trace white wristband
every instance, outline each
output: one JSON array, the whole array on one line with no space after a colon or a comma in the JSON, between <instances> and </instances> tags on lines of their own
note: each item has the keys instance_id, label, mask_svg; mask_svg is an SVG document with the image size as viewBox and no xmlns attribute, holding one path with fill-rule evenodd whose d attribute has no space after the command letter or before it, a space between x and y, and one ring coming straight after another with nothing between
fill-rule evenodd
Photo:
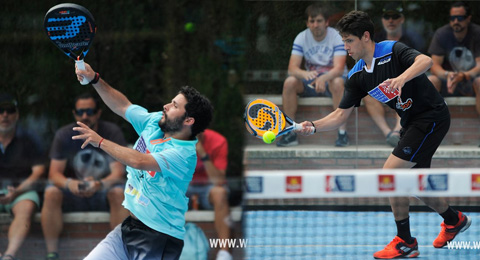
<instances>
[{"instance_id":1,"label":"white wristband","mask_svg":"<svg viewBox=\"0 0 480 260\"><path fill-rule=\"evenodd\" d=\"M69 190L69 183L70 183L72 179L71 178L67 178L67 180L65 184L65 189Z\"/></svg>"}]
</instances>

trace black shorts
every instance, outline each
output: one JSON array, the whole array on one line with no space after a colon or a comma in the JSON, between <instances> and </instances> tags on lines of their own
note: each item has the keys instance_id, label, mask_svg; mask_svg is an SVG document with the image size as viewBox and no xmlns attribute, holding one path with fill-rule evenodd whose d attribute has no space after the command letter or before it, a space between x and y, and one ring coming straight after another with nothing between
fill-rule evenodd
<instances>
[{"instance_id":1,"label":"black shorts","mask_svg":"<svg viewBox=\"0 0 480 260\"><path fill-rule=\"evenodd\" d=\"M435 122L414 121L400 131L400 140L398 144L394 149L392 153L396 156L407 161L415 162L417 164L412 168L430 168L432 157L446 135L450 126L450 118L444 120Z\"/></svg>"},{"instance_id":2,"label":"black shorts","mask_svg":"<svg viewBox=\"0 0 480 260\"><path fill-rule=\"evenodd\" d=\"M148 260L152 259L173 260L178 260L182 251L184 243L183 240L181 240L163 233L151 229L140 221L129 216L125 219L121 225L122 235L122 239L128 254L129 259L137 259Z\"/></svg>"}]
</instances>

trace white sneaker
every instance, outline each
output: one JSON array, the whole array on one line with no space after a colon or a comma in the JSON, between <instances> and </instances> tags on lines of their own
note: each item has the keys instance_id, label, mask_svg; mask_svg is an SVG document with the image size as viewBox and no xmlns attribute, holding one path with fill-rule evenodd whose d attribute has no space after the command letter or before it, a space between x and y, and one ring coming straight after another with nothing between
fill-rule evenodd
<instances>
[{"instance_id":1,"label":"white sneaker","mask_svg":"<svg viewBox=\"0 0 480 260\"><path fill-rule=\"evenodd\" d=\"M217 254L216 260L233 260L233 258L231 254L226 250L219 250Z\"/></svg>"}]
</instances>

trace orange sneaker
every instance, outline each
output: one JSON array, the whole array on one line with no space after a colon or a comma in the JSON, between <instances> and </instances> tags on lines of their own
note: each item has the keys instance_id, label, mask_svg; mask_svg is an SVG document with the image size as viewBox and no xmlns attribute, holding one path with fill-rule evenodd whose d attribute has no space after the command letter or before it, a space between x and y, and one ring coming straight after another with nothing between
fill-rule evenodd
<instances>
[{"instance_id":1,"label":"orange sneaker","mask_svg":"<svg viewBox=\"0 0 480 260\"><path fill-rule=\"evenodd\" d=\"M375 259L381 259L404 258L412 258L416 257L420 254L418 250L418 245L417 240L413 237L413 243L409 244L399 237L395 235L395 237L384 249L377 252L373 255Z\"/></svg>"},{"instance_id":2,"label":"orange sneaker","mask_svg":"<svg viewBox=\"0 0 480 260\"><path fill-rule=\"evenodd\" d=\"M458 213L459 221L456 225L448 225L443 222L441 224L441 230L439 234L435 240L433 242L433 246L436 248L441 248L445 246L448 242L453 240L458 233L463 232L469 228L471 224L471 220L470 218L459 211Z\"/></svg>"}]
</instances>

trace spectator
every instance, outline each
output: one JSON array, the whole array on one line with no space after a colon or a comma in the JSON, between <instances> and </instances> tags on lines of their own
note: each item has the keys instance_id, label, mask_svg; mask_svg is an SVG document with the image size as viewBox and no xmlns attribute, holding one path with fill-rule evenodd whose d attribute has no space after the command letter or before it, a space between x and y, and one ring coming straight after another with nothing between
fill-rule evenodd
<instances>
[{"instance_id":1,"label":"spectator","mask_svg":"<svg viewBox=\"0 0 480 260\"><path fill-rule=\"evenodd\" d=\"M110 211L110 227L113 228L120 223L128 216L128 212L121 204L123 200L123 185L125 181L125 167L103 151L90 146L81 150L82 140L72 140L72 136L78 133L72 129L77 123L71 123L61 128L56 132L50 152L51 164L50 162L49 179L50 183L45 190L44 203L41 214L41 222L47 249L47 260L58 259L58 239L61 233L63 226L62 212L83 211ZM102 112L99 106L99 99L86 92L75 99L73 115L76 122L80 121L97 131L107 138L121 144L127 145L121 130L116 124L99 120Z\"/></svg>"},{"instance_id":2,"label":"spectator","mask_svg":"<svg viewBox=\"0 0 480 260\"><path fill-rule=\"evenodd\" d=\"M374 36L375 43L387 40L396 41L400 41L413 48L421 51L421 45L415 42L416 37L411 33L406 30L403 26L405 19L401 3L397 2L389 2L384 6L383 11L382 20L383 30ZM379 127L385 137L388 144L394 147L396 146L400 138L400 131L401 127L400 122L400 118L396 113L395 118L395 127L390 128L385 117L385 106L380 102L369 96L363 98L367 111L376 125Z\"/></svg>"},{"instance_id":3,"label":"spectator","mask_svg":"<svg viewBox=\"0 0 480 260\"><path fill-rule=\"evenodd\" d=\"M17 126L19 118L19 113L16 100L10 94L2 93L0 96L0 179L1 183L0 190L0 212L7 212L13 215L13 220L10 225L8 231L8 245L4 255L0 254L0 258L6 260L13 260L18 250L21 246L27 235L30 229L33 215L40 206L40 198L35 190L37 182L46 171L43 155L40 148L36 144L32 137L24 132L20 132Z\"/></svg>"},{"instance_id":4,"label":"spectator","mask_svg":"<svg viewBox=\"0 0 480 260\"><path fill-rule=\"evenodd\" d=\"M307 29L298 34L294 42L288 68L289 77L285 80L282 93L283 111L294 120L297 109L297 94L301 97L328 96L333 98L333 108L336 109L343 95L347 70L346 63L346 54L341 37L335 29L329 27L327 10L318 4L314 4L307 7L305 12ZM349 146L349 139L346 130L346 123L339 127L338 137L335 143L336 146ZM292 131L277 142L277 146L289 146L298 145L297 137L296 133ZM303 60L305 63L305 69L300 68Z\"/></svg>"},{"instance_id":5,"label":"spectator","mask_svg":"<svg viewBox=\"0 0 480 260\"><path fill-rule=\"evenodd\" d=\"M196 146L197 156L197 162L192 181L187 191L187 195L193 202L197 199L200 207L204 209L214 209L215 218L214 223L219 239L230 239L230 210L228 202L228 190L226 186L226 180L225 176L228 163L228 144L226 138L219 133L210 129L206 129L203 133L197 135L198 141ZM224 260L233 259L227 248L221 248L217 255L217 260Z\"/></svg>"},{"instance_id":6,"label":"spectator","mask_svg":"<svg viewBox=\"0 0 480 260\"><path fill-rule=\"evenodd\" d=\"M471 22L472 17L470 8L465 2L454 2L450 8L450 23L436 30L428 50L431 55L433 62L429 79L440 93L444 96L476 96L476 110L480 116L480 79L479 75L480 71L480 26Z\"/></svg>"}]
</instances>

